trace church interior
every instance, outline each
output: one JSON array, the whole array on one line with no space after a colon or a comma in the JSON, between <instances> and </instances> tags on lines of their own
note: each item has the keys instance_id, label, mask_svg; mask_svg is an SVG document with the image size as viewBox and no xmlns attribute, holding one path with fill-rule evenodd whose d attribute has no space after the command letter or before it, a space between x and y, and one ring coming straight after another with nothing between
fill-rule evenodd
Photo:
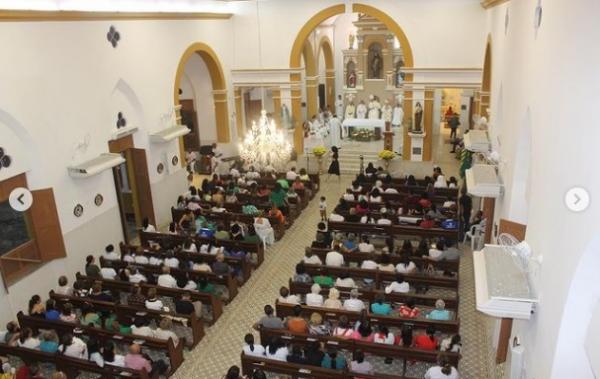
<instances>
[{"instance_id":1,"label":"church interior","mask_svg":"<svg viewBox=\"0 0 600 379\"><path fill-rule=\"evenodd\" d=\"M72 0L0 0L0 353L0 379L148 378L203 379L313 378L318 379L591 379L600 377L600 235L594 226L600 211L600 176L592 175L592 155L600 130L584 112L600 103L599 2L588 0Z\"/></svg>"}]
</instances>

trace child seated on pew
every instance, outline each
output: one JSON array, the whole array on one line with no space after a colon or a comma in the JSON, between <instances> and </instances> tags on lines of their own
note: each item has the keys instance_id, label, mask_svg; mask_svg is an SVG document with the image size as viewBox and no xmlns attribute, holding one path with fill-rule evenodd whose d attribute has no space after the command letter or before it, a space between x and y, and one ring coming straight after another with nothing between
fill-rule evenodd
<instances>
[{"instance_id":1,"label":"child seated on pew","mask_svg":"<svg viewBox=\"0 0 600 379\"><path fill-rule=\"evenodd\" d=\"M427 319L444 321L446 320L450 320L451 316L449 311L445 309L445 303L442 299L438 299L435 304L435 309L430 312L426 316Z\"/></svg>"}]
</instances>

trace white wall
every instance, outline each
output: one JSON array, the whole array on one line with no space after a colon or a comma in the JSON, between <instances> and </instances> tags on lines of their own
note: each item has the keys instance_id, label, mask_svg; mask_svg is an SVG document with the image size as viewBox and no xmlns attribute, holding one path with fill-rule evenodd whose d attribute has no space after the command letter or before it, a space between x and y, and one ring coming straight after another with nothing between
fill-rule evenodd
<instances>
[{"instance_id":1,"label":"white wall","mask_svg":"<svg viewBox=\"0 0 600 379\"><path fill-rule=\"evenodd\" d=\"M538 0L509 1L488 11L488 27L492 40L492 141L499 150L504 161L501 165L501 174L508 192L497 204L497 217L522 219L525 213L527 222L527 239L535 254L544 255L541 271L534 277L541 301L530 322L517 322L513 331L520 336L526 351L527 378L593 378L583 349L583 340L572 340L568 336L577 335L591 315L591 308L576 308L585 316L574 322L565 304L577 304L569 290L583 253L597 232L595 227L600 208L596 198L600 195L600 179L595 173L597 165L593 158L600 135L600 130L593 122L593 114L600 100L598 67L600 63L600 50L596 42L600 35L597 20L600 15L600 3L592 1L544 2L542 23L539 30L534 30L534 13ZM516 160L519 141L528 122L528 111L530 115L531 139L531 163L528 181L530 201L512 191L517 168L521 163ZM567 210L563 200L566 191L572 186L581 186L587 189L592 199L589 209L577 214ZM506 9L509 9L509 26L506 34L504 29ZM480 38L481 47L485 46L486 38Z\"/></svg>"}]
</instances>

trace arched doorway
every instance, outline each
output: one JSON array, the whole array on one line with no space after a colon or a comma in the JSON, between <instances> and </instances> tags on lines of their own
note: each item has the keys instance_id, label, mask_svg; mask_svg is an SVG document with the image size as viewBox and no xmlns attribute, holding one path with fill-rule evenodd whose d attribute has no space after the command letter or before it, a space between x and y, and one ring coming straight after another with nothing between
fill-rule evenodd
<instances>
[{"instance_id":1,"label":"arched doorway","mask_svg":"<svg viewBox=\"0 0 600 379\"><path fill-rule=\"evenodd\" d=\"M487 41L487 42L484 60L484 64L482 80L482 85L480 95L478 111L479 115L484 117L489 118L488 109L491 103L491 86L492 64L492 44L491 35L489 35Z\"/></svg>"},{"instance_id":2,"label":"arched doorway","mask_svg":"<svg viewBox=\"0 0 600 379\"><path fill-rule=\"evenodd\" d=\"M335 76L334 59L333 50L331 42L327 36L321 38L319 45L317 57L320 58L322 53L324 59L325 67L325 103L334 113L335 99L336 96L335 91ZM317 62L320 62L320 59L317 59ZM321 70L316 70L319 72Z\"/></svg>"},{"instance_id":3,"label":"arched doorway","mask_svg":"<svg viewBox=\"0 0 600 379\"><path fill-rule=\"evenodd\" d=\"M290 56L290 69L296 72L290 73L290 81L292 84L292 112L294 123L294 146L297 152L301 152L304 147L304 138L302 128L301 83L301 78L302 60L305 44L309 36L317 26L333 16L345 13L346 9L346 4L339 4L324 9L319 12L309 19L299 31L293 44ZM375 18L384 23L389 30L396 36L404 53L404 67L410 68L414 67L413 55L412 49L404 32L400 26L386 13L378 9L368 5L357 3L352 4L352 12L366 14ZM404 91L404 110L405 118L411 117L412 111L412 91ZM404 133L404 155L408 157L410 149L410 140L406 130ZM412 73L407 73L404 79L405 82L410 82L414 79Z\"/></svg>"},{"instance_id":4,"label":"arched doorway","mask_svg":"<svg viewBox=\"0 0 600 379\"><path fill-rule=\"evenodd\" d=\"M216 130L216 140L220 143L226 143L230 142L230 136L227 97L227 90L226 83L221 64L216 54L207 44L197 42L193 44L186 49L179 61L175 77L173 94L174 98L174 105L180 105L180 93L186 65L195 53L202 59L205 64L209 74L212 86L212 91L214 106ZM183 157L186 149L183 136L180 140L180 151Z\"/></svg>"}]
</instances>

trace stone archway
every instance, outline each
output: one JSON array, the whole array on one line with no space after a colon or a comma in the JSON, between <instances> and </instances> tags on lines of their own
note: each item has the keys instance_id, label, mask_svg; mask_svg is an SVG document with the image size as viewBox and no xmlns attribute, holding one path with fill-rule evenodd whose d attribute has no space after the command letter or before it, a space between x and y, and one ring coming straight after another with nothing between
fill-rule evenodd
<instances>
[{"instance_id":1,"label":"stone archway","mask_svg":"<svg viewBox=\"0 0 600 379\"><path fill-rule=\"evenodd\" d=\"M292 112L294 123L294 146L297 152L303 151L304 139L302 129L301 90L301 81L302 57L305 43L308 37L317 26L329 18L346 12L346 4L338 4L324 9L317 13L306 22L299 31L292 46L290 57L290 68L293 72L290 75L290 81L292 84ZM405 67L410 68L414 67L413 55L411 47L407 37L401 27L386 13L374 7L365 4L357 3L353 3L351 9L353 13L363 13L376 18L385 24L388 29L393 32L398 39L402 48L405 60ZM412 114L412 91L405 91L404 111L407 116ZM405 131L404 140L404 149L410 148L410 139ZM406 82L410 82L414 79L412 74L407 74L404 80Z\"/></svg>"},{"instance_id":2,"label":"stone archway","mask_svg":"<svg viewBox=\"0 0 600 379\"><path fill-rule=\"evenodd\" d=\"M210 75L213 91L213 97L215 112L217 131L217 142L222 143L226 143L230 142L230 137L226 82L221 63L213 49L203 43L197 42L188 47L184 52L179 61L174 82L173 99L175 105L179 105L180 101L179 96L179 91L187 62L193 54L197 54L202 58L206 65ZM180 140L180 148L181 156L184 156L183 136Z\"/></svg>"},{"instance_id":3,"label":"stone archway","mask_svg":"<svg viewBox=\"0 0 600 379\"><path fill-rule=\"evenodd\" d=\"M309 119L318 112L318 74L317 63L313 48L310 41L306 40L303 46L302 55L304 61L305 69L306 95L307 117Z\"/></svg>"},{"instance_id":4,"label":"stone archway","mask_svg":"<svg viewBox=\"0 0 600 379\"><path fill-rule=\"evenodd\" d=\"M484 59L484 64L482 80L482 85L479 98L478 111L479 115L484 117L489 118L488 109L491 103L491 92L492 58L492 44L491 35L488 35L485 54Z\"/></svg>"}]
</instances>

